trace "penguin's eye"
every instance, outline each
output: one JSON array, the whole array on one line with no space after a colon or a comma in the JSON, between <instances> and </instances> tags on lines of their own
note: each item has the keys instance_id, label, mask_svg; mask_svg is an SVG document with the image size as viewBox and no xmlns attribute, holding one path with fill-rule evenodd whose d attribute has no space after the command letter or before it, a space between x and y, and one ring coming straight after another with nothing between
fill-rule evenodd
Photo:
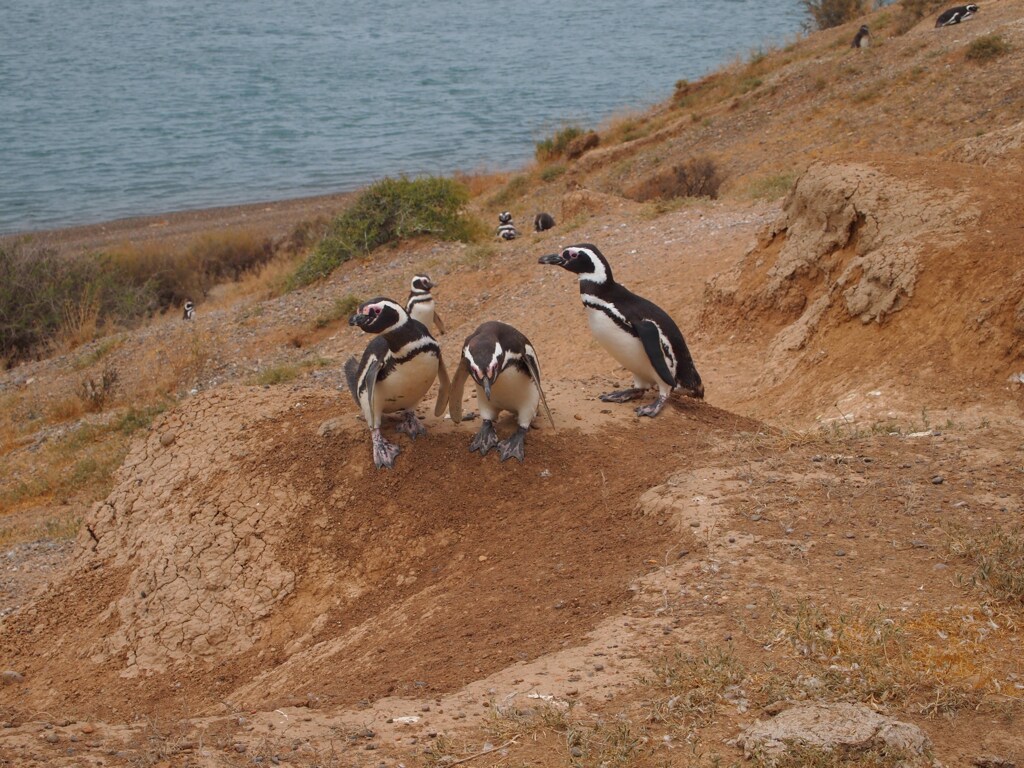
<instances>
[{"instance_id":1,"label":"penguin's eye","mask_svg":"<svg viewBox=\"0 0 1024 768\"><path fill-rule=\"evenodd\" d=\"M562 255L564 259L573 259L577 257L577 253L569 250L565 250Z\"/></svg>"},{"instance_id":2,"label":"penguin's eye","mask_svg":"<svg viewBox=\"0 0 1024 768\"><path fill-rule=\"evenodd\" d=\"M375 307L370 310L370 314L373 316L378 316L380 313L380 309L376 307Z\"/></svg>"}]
</instances>

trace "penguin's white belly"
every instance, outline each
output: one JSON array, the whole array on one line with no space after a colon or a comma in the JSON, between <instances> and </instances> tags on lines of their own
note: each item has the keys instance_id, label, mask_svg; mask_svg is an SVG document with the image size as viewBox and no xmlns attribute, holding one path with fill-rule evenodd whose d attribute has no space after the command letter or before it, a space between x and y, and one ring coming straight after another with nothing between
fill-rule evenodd
<instances>
[{"instance_id":1,"label":"penguin's white belly","mask_svg":"<svg viewBox=\"0 0 1024 768\"><path fill-rule=\"evenodd\" d=\"M490 401L486 396L482 386L476 384L478 406L484 419L494 421L502 409L517 413L517 421L520 426L528 427L536 414L539 403L539 393L532 379L516 368L510 367L501 373L492 386Z\"/></svg>"},{"instance_id":2,"label":"penguin's white belly","mask_svg":"<svg viewBox=\"0 0 1024 768\"><path fill-rule=\"evenodd\" d=\"M587 307L588 323L595 338L618 363L633 373L638 384L648 387L654 387L659 379L642 343L639 339L623 330L602 311Z\"/></svg>"},{"instance_id":3,"label":"penguin's white belly","mask_svg":"<svg viewBox=\"0 0 1024 768\"><path fill-rule=\"evenodd\" d=\"M424 352L403 363L385 379L376 383L374 394L375 415L379 421L379 413L389 413L415 406L427 392L437 376L438 366L438 357L428 352Z\"/></svg>"},{"instance_id":4,"label":"penguin's white belly","mask_svg":"<svg viewBox=\"0 0 1024 768\"><path fill-rule=\"evenodd\" d=\"M420 302L414 304L410 316L424 325L429 328L432 326L434 314L434 301Z\"/></svg>"}]
</instances>

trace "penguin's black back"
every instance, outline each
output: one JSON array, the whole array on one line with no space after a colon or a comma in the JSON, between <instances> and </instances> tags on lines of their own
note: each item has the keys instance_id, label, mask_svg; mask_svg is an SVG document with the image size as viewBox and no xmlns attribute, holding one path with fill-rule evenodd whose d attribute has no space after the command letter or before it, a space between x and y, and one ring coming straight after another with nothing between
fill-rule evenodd
<instances>
[{"instance_id":1,"label":"penguin's black back","mask_svg":"<svg viewBox=\"0 0 1024 768\"><path fill-rule=\"evenodd\" d=\"M692 392L698 396L703 398L703 387L701 379L696 369L682 333L675 321L663 310L651 301L637 295L618 283L614 282L596 285L588 281L580 283L581 292L591 294L615 306L632 326L636 327L645 319L656 323L670 343L676 362L675 378L678 385ZM633 327L623 327L628 332L635 335ZM618 324L623 325L617 318L611 317Z\"/></svg>"}]
</instances>

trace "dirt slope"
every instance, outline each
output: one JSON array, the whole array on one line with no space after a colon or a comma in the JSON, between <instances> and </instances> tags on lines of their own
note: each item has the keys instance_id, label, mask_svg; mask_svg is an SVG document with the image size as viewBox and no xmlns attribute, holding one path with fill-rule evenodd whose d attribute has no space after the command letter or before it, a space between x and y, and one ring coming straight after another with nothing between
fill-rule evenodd
<instances>
[{"instance_id":1,"label":"dirt slope","mask_svg":"<svg viewBox=\"0 0 1024 768\"><path fill-rule=\"evenodd\" d=\"M65 569L48 572L39 595L11 586L13 611L0 623L0 766L484 765L607 766L717 765L741 760L733 740L744 727L801 701L858 702L922 728L943 765L1024 762L1020 597L994 577L1020 578L1012 538L1024 498L1024 386L1009 379L1024 371L1024 242L1017 56L980 66L963 59L969 41L992 31L1024 46L1024 2L1004 0L948 34L920 25L899 36L884 9L870 17L878 47L851 53L845 27L718 74L652 115L646 136L591 151L554 181L539 182L512 206L520 223L541 206L558 214L557 229L483 247L420 242L378 252L302 292L219 307L203 304L194 325L168 319L121 338L105 355L126 392L142 392L171 370L183 388L180 403L134 441L109 497L88 510ZM341 384L341 364L367 341L342 318L320 322L339 297L404 296L411 274L429 271L449 333L440 340L451 369L462 338L484 319L501 319L523 329L538 350L557 428L531 431L524 465L467 454L474 423L454 425L421 411L430 434L404 448L392 473L373 470L366 430ZM621 282L667 309L683 329L706 384L706 404L680 399L653 421L595 399L628 379L588 335L573 276L536 264L539 256L578 241L598 244ZM698 148L715 153L730 174L730 198L659 207L632 202L619 193ZM87 349L4 373L2 392L29 415L73 394L90 371ZM50 428L3 449L4 466L31 480L35 451L64 432ZM740 200L748 180L798 170L796 185L781 203ZM284 364L306 371L294 384L255 386L249 377ZM846 764L895 765L902 756L854 753ZM151 237L151 222L119 225L117 236ZM175 221L172 238L217 218ZM106 232L66 235L92 244Z\"/></svg>"}]
</instances>

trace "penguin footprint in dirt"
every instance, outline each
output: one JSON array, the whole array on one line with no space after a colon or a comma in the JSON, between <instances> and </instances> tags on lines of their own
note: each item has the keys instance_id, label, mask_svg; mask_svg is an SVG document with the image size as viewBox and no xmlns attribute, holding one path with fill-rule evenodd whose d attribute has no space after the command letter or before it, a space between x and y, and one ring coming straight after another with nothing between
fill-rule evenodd
<instances>
[{"instance_id":1,"label":"penguin footprint in dirt","mask_svg":"<svg viewBox=\"0 0 1024 768\"><path fill-rule=\"evenodd\" d=\"M376 468L392 468L401 448L384 438L380 431L384 413L401 413L402 420L396 428L414 440L426 431L417 418L413 409L426 394L436 377L441 381L434 413L438 417L445 411L450 383L438 344L423 324L411 317L401 305L383 296L364 303L348 322L376 336L366 348L361 359L349 358L344 367L348 386L371 431L373 458Z\"/></svg>"},{"instance_id":2,"label":"penguin footprint in dirt","mask_svg":"<svg viewBox=\"0 0 1024 768\"><path fill-rule=\"evenodd\" d=\"M461 424L463 391L467 378L472 377L476 387L478 404L483 421L481 428L468 447L484 456L495 447L502 461L512 458L525 461L525 438L539 407L543 407L549 422L555 426L542 389L539 363L534 349L526 337L513 326L496 321L482 323L464 342L458 367L452 380L448 411L454 424ZM494 423L502 409L516 414L518 425L517 431L503 441L498 440Z\"/></svg>"}]
</instances>

